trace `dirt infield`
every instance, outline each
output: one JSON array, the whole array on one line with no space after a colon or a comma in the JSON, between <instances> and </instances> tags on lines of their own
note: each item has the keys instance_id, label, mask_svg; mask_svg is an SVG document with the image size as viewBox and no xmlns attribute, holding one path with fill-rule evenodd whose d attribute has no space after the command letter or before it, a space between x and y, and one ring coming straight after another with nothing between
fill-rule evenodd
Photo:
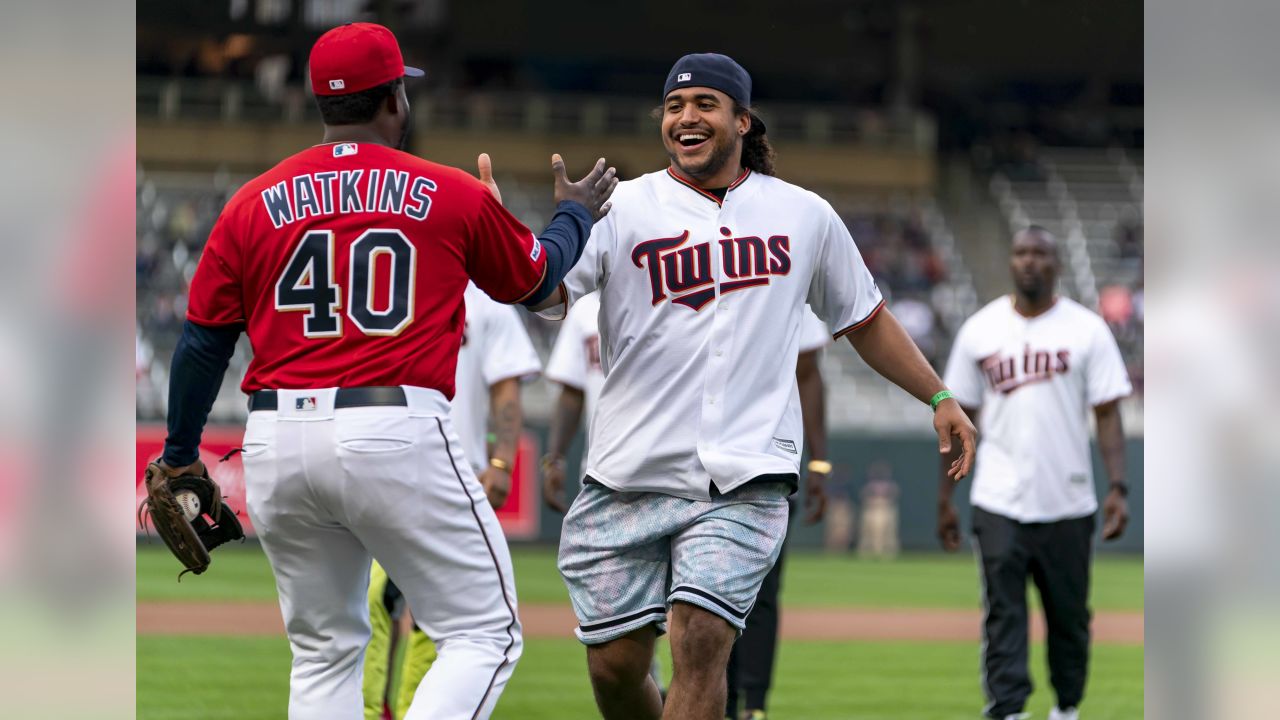
<instances>
[{"instance_id":1,"label":"dirt infield","mask_svg":"<svg viewBox=\"0 0 1280 720\"><path fill-rule=\"evenodd\" d=\"M877 640L940 641L980 641L981 614L976 611L939 610L821 609L807 608L782 610L781 631L783 639L840 641ZM202 634L227 635L283 635L283 624L276 603L177 603L141 602L137 605L137 634L188 634L197 626ZM570 638L577 621L568 605L523 604L519 610L526 638ZM1094 641L1102 643L1141 645L1144 641L1144 615L1139 612L1098 612L1093 621ZM1038 640L1044 637L1043 620L1038 616L1032 626L1032 638Z\"/></svg>"}]
</instances>

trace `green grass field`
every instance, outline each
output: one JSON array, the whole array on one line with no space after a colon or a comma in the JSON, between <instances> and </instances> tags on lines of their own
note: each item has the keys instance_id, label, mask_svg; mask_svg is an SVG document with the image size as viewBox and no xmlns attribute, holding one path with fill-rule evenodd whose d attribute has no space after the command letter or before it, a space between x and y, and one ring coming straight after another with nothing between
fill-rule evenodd
<instances>
[{"instance_id":1,"label":"green grass field","mask_svg":"<svg viewBox=\"0 0 1280 720\"><path fill-rule=\"evenodd\" d=\"M940 554L909 555L891 562L857 560L854 556L831 556L814 553L791 553L786 560L782 603L789 607L942 608L966 609L977 607L976 565L969 554L944 555ZM162 544L140 545L137 558L137 600L275 600L275 590L269 567L260 549L254 545L219 548L210 571L201 576L186 576L181 583L175 582L179 566ZM1094 566L1093 603L1096 610L1141 610L1143 606L1143 579L1141 558L1128 556L1100 556ZM512 550L519 601L527 603L569 603L566 591L557 570L552 548L518 547Z\"/></svg>"},{"instance_id":2,"label":"green grass field","mask_svg":"<svg viewBox=\"0 0 1280 720\"><path fill-rule=\"evenodd\" d=\"M809 720L949 720L978 718L982 700L978 682L978 649L975 643L865 642L786 642L780 646L770 717ZM288 689L289 649L284 638L193 636L142 636L137 639L137 710L141 720L277 720L285 716ZM973 608L976 604L976 573L971 556L913 555L894 562L871 562L801 553L788 558L783 604L793 607L866 607ZM506 719L597 718L586 676L584 648L571 638L526 640L525 653L494 717ZM138 547L137 601L274 600L274 587L266 560L256 546L219 549L210 572L175 583L176 563L160 545ZM1143 717L1143 647L1099 644L1094 649L1090 686L1085 707L1089 720L1130 720ZM1094 567L1094 606L1100 610L1139 610L1143 607L1141 559L1103 556ZM567 602L550 549L520 547L514 551L519 597L525 603ZM1032 667L1038 689L1028 708L1038 720L1044 718L1053 699L1045 678L1043 647L1035 646Z\"/></svg>"}]
</instances>

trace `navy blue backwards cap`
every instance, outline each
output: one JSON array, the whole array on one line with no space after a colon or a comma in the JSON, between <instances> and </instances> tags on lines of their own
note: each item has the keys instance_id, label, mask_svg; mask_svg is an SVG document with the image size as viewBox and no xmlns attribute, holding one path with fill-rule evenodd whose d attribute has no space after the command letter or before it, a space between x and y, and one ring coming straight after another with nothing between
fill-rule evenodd
<instances>
[{"instance_id":1,"label":"navy blue backwards cap","mask_svg":"<svg viewBox=\"0 0 1280 720\"><path fill-rule=\"evenodd\" d=\"M671 69L664 85L663 96L664 100L673 90L686 87L709 87L723 92L745 107L751 107L752 79L745 69L732 59L725 55L716 53L698 53L685 55L678 60ZM752 112L751 116L753 124L764 130L764 122Z\"/></svg>"}]
</instances>

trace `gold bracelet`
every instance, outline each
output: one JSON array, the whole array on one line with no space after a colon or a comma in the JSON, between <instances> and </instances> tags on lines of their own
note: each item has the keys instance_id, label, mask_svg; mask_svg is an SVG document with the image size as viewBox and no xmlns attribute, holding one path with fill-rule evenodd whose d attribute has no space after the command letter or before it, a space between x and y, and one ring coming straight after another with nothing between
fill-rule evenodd
<instances>
[{"instance_id":1,"label":"gold bracelet","mask_svg":"<svg viewBox=\"0 0 1280 720\"><path fill-rule=\"evenodd\" d=\"M511 464L499 458L494 457L489 459L489 465L504 472L510 473L511 469Z\"/></svg>"},{"instance_id":2,"label":"gold bracelet","mask_svg":"<svg viewBox=\"0 0 1280 720\"><path fill-rule=\"evenodd\" d=\"M833 466L829 461L814 459L808 462L807 468L809 472L827 475L831 473Z\"/></svg>"}]
</instances>

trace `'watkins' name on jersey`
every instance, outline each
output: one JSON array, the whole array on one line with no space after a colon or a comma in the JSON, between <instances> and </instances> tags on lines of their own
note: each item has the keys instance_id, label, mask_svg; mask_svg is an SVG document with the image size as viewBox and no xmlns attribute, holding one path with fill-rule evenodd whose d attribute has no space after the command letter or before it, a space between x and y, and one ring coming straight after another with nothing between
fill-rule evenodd
<instances>
[{"instance_id":1,"label":"'watkins' name on jersey","mask_svg":"<svg viewBox=\"0 0 1280 720\"><path fill-rule=\"evenodd\" d=\"M640 242L633 249L631 259L636 267L647 269L650 278L653 305L659 304L671 294L673 303L684 305L697 311L717 296L717 288L712 274L711 241L687 245L690 234L687 230L677 236ZM775 234L766 240L755 236L733 237L729 228L722 227L719 232L727 237L719 239L723 278L719 285L720 294L770 284L770 277L787 275L791 268L789 236Z\"/></svg>"},{"instance_id":2,"label":"'watkins' name on jersey","mask_svg":"<svg viewBox=\"0 0 1280 720\"><path fill-rule=\"evenodd\" d=\"M400 214L418 221L426 220L431 203L429 192L437 190L436 182L421 176L410 177L410 172L401 170L354 169L303 174L280 182L263 190L261 197L275 229L310 217L334 214L367 213Z\"/></svg>"},{"instance_id":3,"label":"'watkins' name on jersey","mask_svg":"<svg viewBox=\"0 0 1280 720\"><path fill-rule=\"evenodd\" d=\"M1063 349L1052 352L1044 350L1033 350L1027 345L1022 355L1020 364L1018 357L1010 356L992 355L981 360L980 365L988 382L994 390L1007 395L1021 387L1034 382L1049 380L1056 374L1066 374L1069 370L1069 350Z\"/></svg>"}]
</instances>

